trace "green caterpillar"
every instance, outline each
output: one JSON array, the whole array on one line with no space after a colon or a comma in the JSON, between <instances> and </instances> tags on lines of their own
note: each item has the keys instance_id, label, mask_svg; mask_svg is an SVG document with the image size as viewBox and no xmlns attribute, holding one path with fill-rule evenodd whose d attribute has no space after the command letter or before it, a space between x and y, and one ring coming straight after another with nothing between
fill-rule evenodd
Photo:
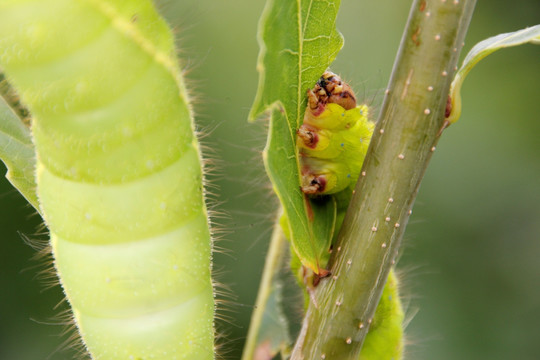
<instances>
[{"instance_id":1,"label":"green caterpillar","mask_svg":"<svg viewBox=\"0 0 540 360\"><path fill-rule=\"evenodd\" d=\"M297 146L299 150L299 159L302 176L301 183L302 192L313 200L321 200L331 195L336 204L336 218L332 238L327 243L328 248L319 253L322 257L318 259L322 274L318 274L314 282L318 282L318 275L325 276L325 268L330 257L331 247L335 241L343 220L367 150L374 127L373 123L368 120L368 107L364 105L357 106L355 96L351 88L332 72L326 71L321 77L313 89L308 89L308 103L303 122L297 131ZM293 269L298 268L301 262L305 267L310 277L313 271L309 270L309 261L298 254L298 259L293 259ZM281 220L282 227L286 235L290 239L288 220L284 215Z\"/></svg>"},{"instance_id":2,"label":"green caterpillar","mask_svg":"<svg viewBox=\"0 0 540 360\"><path fill-rule=\"evenodd\" d=\"M320 266L324 269L329 261L332 245L336 240L361 169L374 128L374 124L368 120L368 107L364 105L357 106L353 90L335 74L327 71L321 77L313 89L308 90L308 103L303 122L297 132L297 145L299 149L302 178L301 190L313 199L332 196L337 204L337 211L335 223L335 230L326 250L321 252ZM404 316L399 297L397 279L393 269L390 274L374 317L369 324L362 325L370 327L359 360L401 360L403 349L403 332L402 325ZM322 278L331 275L328 271L316 274L306 265L301 257L291 249L291 268L296 275L300 285L305 288L305 304L306 308L310 298L309 294ZM288 219L284 216L279 220L286 236L290 239Z\"/></svg>"},{"instance_id":3,"label":"green caterpillar","mask_svg":"<svg viewBox=\"0 0 540 360\"><path fill-rule=\"evenodd\" d=\"M92 358L105 360L124 359L214 359L214 291L211 279L211 241L203 192L199 145L193 131L192 116L170 29L156 11L150 0L0 0L0 65L33 115L32 132L37 155L36 174L39 205L49 230L56 268L65 293L72 307L75 321Z\"/></svg>"}]
</instances>

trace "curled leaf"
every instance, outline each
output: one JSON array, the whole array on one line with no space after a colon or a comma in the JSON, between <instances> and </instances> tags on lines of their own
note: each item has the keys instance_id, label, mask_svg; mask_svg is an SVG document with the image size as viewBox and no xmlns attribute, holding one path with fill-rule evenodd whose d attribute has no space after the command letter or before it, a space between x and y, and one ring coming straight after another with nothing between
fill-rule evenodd
<instances>
[{"instance_id":1,"label":"curled leaf","mask_svg":"<svg viewBox=\"0 0 540 360\"><path fill-rule=\"evenodd\" d=\"M460 69L456 74L451 86L450 92L451 110L449 115L446 120L449 124L456 122L459 118L461 114L461 96L460 92L464 79L472 68L481 60L490 54L500 49L525 44L525 43L540 44L540 24L532 27L509 33L504 33L487 39L480 42L473 47L466 56Z\"/></svg>"}]
</instances>

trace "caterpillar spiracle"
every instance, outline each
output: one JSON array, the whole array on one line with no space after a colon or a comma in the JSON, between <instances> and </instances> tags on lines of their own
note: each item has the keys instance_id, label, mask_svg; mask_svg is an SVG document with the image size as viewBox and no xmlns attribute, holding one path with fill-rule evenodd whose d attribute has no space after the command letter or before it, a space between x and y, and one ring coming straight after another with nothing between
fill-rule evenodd
<instances>
[{"instance_id":1,"label":"caterpillar spiracle","mask_svg":"<svg viewBox=\"0 0 540 360\"><path fill-rule=\"evenodd\" d=\"M211 240L203 191L200 149L193 129L192 116L170 29L149 0L0 0L0 65L32 114L32 133L37 155L36 176L40 209L50 232L55 267L83 341L93 359L111 360L184 359L214 359L214 291L211 276Z\"/></svg>"}]
</instances>

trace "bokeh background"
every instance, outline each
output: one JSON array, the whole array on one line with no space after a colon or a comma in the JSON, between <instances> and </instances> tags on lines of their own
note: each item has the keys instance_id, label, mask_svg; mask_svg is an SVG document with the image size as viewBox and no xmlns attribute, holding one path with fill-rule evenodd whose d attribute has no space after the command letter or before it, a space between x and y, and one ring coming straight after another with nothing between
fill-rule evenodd
<instances>
[{"instance_id":1,"label":"bokeh background","mask_svg":"<svg viewBox=\"0 0 540 360\"><path fill-rule=\"evenodd\" d=\"M465 82L463 115L460 121L446 130L424 179L405 238L404 246L398 267L402 275L404 301L407 307L408 359L513 359L540 360L540 160L540 46L527 45L498 52L482 61ZM182 57L196 98L197 123L206 135L204 141L215 161L216 175L210 177L215 186L214 207L222 215L218 220L222 229L218 246L227 250L214 256L220 280L230 289L231 295L224 313L230 320L220 322L220 331L225 334L224 359L239 359L255 297L276 204L264 173L260 154L265 141L265 123L248 124L246 118L257 87L257 24L265 0L173 0L158 2L162 12L177 30ZM39 273L49 266L44 259L33 259L37 251L22 240L26 236L34 243L44 239L39 218L2 176L0 185L0 360L54 360L78 358L78 354L65 345L70 343L60 314L65 307L60 287L50 287ZM378 110L386 86L411 2L394 0L368 1L343 0L338 25L345 38L345 46L332 68L352 84L361 98ZM540 23L540 1L479 0L466 41L466 50L486 37Z\"/></svg>"}]
</instances>

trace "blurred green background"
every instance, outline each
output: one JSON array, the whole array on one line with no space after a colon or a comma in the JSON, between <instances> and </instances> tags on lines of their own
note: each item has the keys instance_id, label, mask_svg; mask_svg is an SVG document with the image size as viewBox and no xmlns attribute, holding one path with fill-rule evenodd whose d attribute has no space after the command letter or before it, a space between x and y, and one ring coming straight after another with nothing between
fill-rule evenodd
<instances>
[{"instance_id":1,"label":"blurred green background","mask_svg":"<svg viewBox=\"0 0 540 360\"><path fill-rule=\"evenodd\" d=\"M529 45L498 52L482 61L465 82L463 115L460 121L445 131L423 182L406 235L399 266L408 318L408 359L540 359L540 85L540 47ZM160 2L160 9L177 31L181 52L196 99L197 120L217 171L210 178L215 185L214 208L224 215L217 219L222 229L218 246L227 250L214 256L219 279L233 294L220 312L230 319L219 323L220 330L225 336L224 359L238 359L256 294L276 203L264 173L260 154L265 141L265 123L247 124L246 117L257 87L256 61L258 52L255 31L265 0L185 0ZM23 241L23 235L36 241L45 239L39 218L3 177L0 184L0 360L78 359L81 355L65 346L72 343L64 332L62 312L65 307L59 286L49 288L46 274L38 275L51 266L43 259L31 259L37 252ZM332 69L351 82L358 95L377 110L390 73L410 5L409 1L343 1L338 26L345 38L345 46ZM540 2L536 0L507 1L479 0L465 46L466 50L486 37L540 23Z\"/></svg>"}]
</instances>

